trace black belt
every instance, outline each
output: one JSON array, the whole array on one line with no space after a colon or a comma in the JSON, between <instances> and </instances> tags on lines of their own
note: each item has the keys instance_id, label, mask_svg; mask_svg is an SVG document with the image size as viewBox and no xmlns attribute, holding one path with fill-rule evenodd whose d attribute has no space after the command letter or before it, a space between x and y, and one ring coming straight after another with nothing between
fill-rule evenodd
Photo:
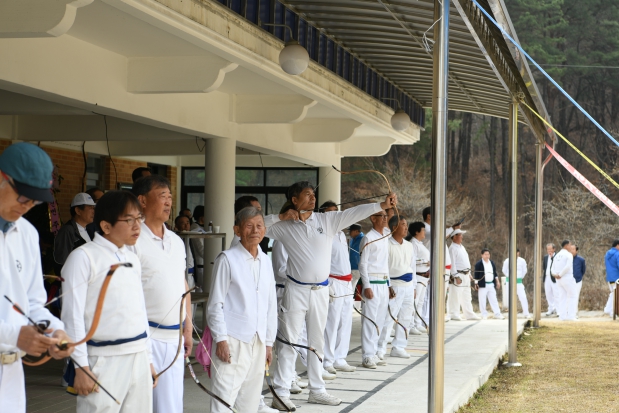
<instances>
[{"instance_id":1,"label":"black belt","mask_svg":"<svg viewBox=\"0 0 619 413\"><path fill-rule=\"evenodd\" d=\"M426 271L428 272L420 273L418 272L415 274L425 278L430 278L430 271Z\"/></svg>"}]
</instances>

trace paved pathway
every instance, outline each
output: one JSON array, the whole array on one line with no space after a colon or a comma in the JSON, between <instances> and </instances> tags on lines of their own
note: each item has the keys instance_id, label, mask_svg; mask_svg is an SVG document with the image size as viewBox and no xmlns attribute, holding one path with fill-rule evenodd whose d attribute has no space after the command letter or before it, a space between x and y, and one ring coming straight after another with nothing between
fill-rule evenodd
<instances>
[{"instance_id":1,"label":"paved pathway","mask_svg":"<svg viewBox=\"0 0 619 413\"><path fill-rule=\"evenodd\" d=\"M407 352L411 355L410 359L385 357L388 365L369 370L359 367L355 373L338 373L337 379L326 382L328 391L342 399L343 403L336 407L307 404L307 389L301 394L292 396L293 401L300 406L299 413L338 412L351 412L360 413L381 411L390 412L427 412L428 352L428 335L409 337ZM507 320L448 322L445 328L445 412L454 412L473 395L477 388L485 382L507 349ZM28 403L28 412L50 413L75 411L75 398L66 394L59 385L61 364L51 362L41 367L27 368L26 376ZM186 412L206 413L210 411L210 397L196 386L186 373L184 402ZM360 317L355 314L349 364L357 366L361 364L360 331ZM194 367L201 381L209 388L211 383L199 365ZM519 319L519 333L524 328L525 320ZM304 367L298 362L297 371L304 375ZM265 398L270 404L270 394L267 389Z\"/></svg>"}]
</instances>

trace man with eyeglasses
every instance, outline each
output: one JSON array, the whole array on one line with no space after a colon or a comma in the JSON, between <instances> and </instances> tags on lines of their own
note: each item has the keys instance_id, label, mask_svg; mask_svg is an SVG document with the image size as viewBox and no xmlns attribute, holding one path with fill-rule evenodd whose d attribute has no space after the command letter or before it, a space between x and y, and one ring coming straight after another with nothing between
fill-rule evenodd
<instances>
[{"instance_id":1,"label":"man with eyeglasses","mask_svg":"<svg viewBox=\"0 0 619 413\"><path fill-rule=\"evenodd\" d=\"M0 157L0 299L0 372L0 404L2 411L22 413L26 412L26 402L23 369L21 359L25 354L37 356L47 352L56 359L66 358L73 352L73 348L61 352L56 345L64 341L71 342L64 330L64 324L45 308L46 294L43 283L38 236L36 229L26 220L21 217L34 206L44 202L52 202L53 198L51 190L53 165L48 155L37 146L27 143L17 143L6 148ZM14 310L9 302L1 296L6 296L19 306L32 319L38 322L49 321L49 328L46 335L39 333L37 328L29 324L28 319Z\"/></svg>"},{"instance_id":2,"label":"man with eyeglasses","mask_svg":"<svg viewBox=\"0 0 619 413\"><path fill-rule=\"evenodd\" d=\"M183 413L184 358L190 356L193 345L192 332L191 299L189 294L185 297L183 320L178 319L182 295L189 289L185 278L186 258L185 245L179 237L164 226L169 219L172 205L171 184L166 178L158 175L150 175L137 179L134 183L132 191L138 198L143 211L144 219L138 241L132 248L139 258L142 268L142 282L151 338L154 368L158 373L171 366L167 371L159 377L159 383L153 391L153 413ZM175 359L179 342L179 328L182 328L184 339L184 352Z\"/></svg>"}]
</instances>

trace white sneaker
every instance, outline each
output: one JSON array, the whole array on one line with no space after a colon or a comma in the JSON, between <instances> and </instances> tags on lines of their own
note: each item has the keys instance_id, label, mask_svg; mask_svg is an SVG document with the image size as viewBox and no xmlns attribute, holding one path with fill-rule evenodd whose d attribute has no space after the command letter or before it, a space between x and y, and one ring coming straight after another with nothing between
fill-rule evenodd
<instances>
[{"instance_id":1,"label":"white sneaker","mask_svg":"<svg viewBox=\"0 0 619 413\"><path fill-rule=\"evenodd\" d=\"M362 366L365 368L372 369L376 369L377 367L376 363L374 362L374 358L372 357L364 357L362 362Z\"/></svg>"},{"instance_id":2,"label":"white sneaker","mask_svg":"<svg viewBox=\"0 0 619 413\"><path fill-rule=\"evenodd\" d=\"M423 333L415 327L413 327L409 330L409 334L414 335L420 335Z\"/></svg>"},{"instance_id":3,"label":"white sneaker","mask_svg":"<svg viewBox=\"0 0 619 413\"><path fill-rule=\"evenodd\" d=\"M330 373L335 374L336 374L336 369L332 366L326 366L328 367L324 367L324 371L325 370Z\"/></svg>"},{"instance_id":4,"label":"white sneaker","mask_svg":"<svg viewBox=\"0 0 619 413\"><path fill-rule=\"evenodd\" d=\"M407 359L410 358L410 355L404 350L394 347L391 350L390 355L391 357L395 357Z\"/></svg>"},{"instance_id":5,"label":"white sneaker","mask_svg":"<svg viewBox=\"0 0 619 413\"><path fill-rule=\"evenodd\" d=\"M299 394L303 391L302 390L297 384L294 380L291 384L290 391L291 394Z\"/></svg>"},{"instance_id":6,"label":"white sneaker","mask_svg":"<svg viewBox=\"0 0 619 413\"><path fill-rule=\"evenodd\" d=\"M352 366L351 366L345 362L342 364L340 364L334 363L334 367L336 371L348 372L352 372L356 371L356 367Z\"/></svg>"},{"instance_id":7,"label":"white sneaker","mask_svg":"<svg viewBox=\"0 0 619 413\"><path fill-rule=\"evenodd\" d=\"M304 389L308 387L308 382L303 380L302 379L301 377L295 374L295 378L294 380L298 386L302 389Z\"/></svg>"},{"instance_id":8,"label":"white sneaker","mask_svg":"<svg viewBox=\"0 0 619 413\"><path fill-rule=\"evenodd\" d=\"M310 392L308 400L309 403L313 403L318 404L336 406L342 403L341 399L340 399L325 392L321 393L314 392Z\"/></svg>"},{"instance_id":9,"label":"white sneaker","mask_svg":"<svg viewBox=\"0 0 619 413\"><path fill-rule=\"evenodd\" d=\"M445 316L445 322L449 322L451 319L451 317L449 316Z\"/></svg>"},{"instance_id":10,"label":"white sneaker","mask_svg":"<svg viewBox=\"0 0 619 413\"><path fill-rule=\"evenodd\" d=\"M494 318L500 320L504 320L505 318L506 317L501 314L496 314L495 313Z\"/></svg>"},{"instance_id":11,"label":"white sneaker","mask_svg":"<svg viewBox=\"0 0 619 413\"><path fill-rule=\"evenodd\" d=\"M529 314L525 315L524 314L524 318L528 320L531 320L532 318L533 317Z\"/></svg>"},{"instance_id":12,"label":"white sneaker","mask_svg":"<svg viewBox=\"0 0 619 413\"><path fill-rule=\"evenodd\" d=\"M260 406L257 412L258 413L279 413L279 410L272 408L264 404Z\"/></svg>"},{"instance_id":13,"label":"white sneaker","mask_svg":"<svg viewBox=\"0 0 619 413\"><path fill-rule=\"evenodd\" d=\"M323 380L333 380L337 377L336 374L333 374L323 369L322 372L322 376Z\"/></svg>"},{"instance_id":14,"label":"white sneaker","mask_svg":"<svg viewBox=\"0 0 619 413\"><path fill-rule=\"evenodd\" d=\"M290 398L281 396L279 396L279 398L284 404L282 405L277 398L273 398L272 402L271 407L279 411L288 411L295 412L296 410L296 406L291 402Z\"/></svg>"},{"instance_id":15,"label":"white sneaker","mask_svg":"<svg viewBox=\"0 0 619 413\"><path fill-rule=\"evenodd\" d=\"M467 318L467 320L480 320L481 318L479 316L475 315L472 316Z\"/></svg>"},{"instance_id":16,"label":"white sneaker","mask_svg":"<svg viewBox=\"0 0 619 413\"><path fill-rule=\"evenodd\" d=\"M482 320L487 320L490 318L486 315L484 315L480 318L482 318Z\"/></svg>"},{"instance_id":17,"label":"white sneaker","mask_svg":"<svg viewBox=\"0 0 619 413\"><path fill-rule=\"evenodd\" d=\"M373 359L375 364L378 366L386 366L387 364L384 360L379 358L378 355L375 355ZM384 358L384 353L383 356Z\"/></svg>"},{"instance_id":18,"label":"white sneaker","mask_svg":"<svg viewBox=\"0 0 619 413\"><path fill-rule=\"evenodd\" d=\"M465 320L458 315L453 315L449 317L451 318L450 319L454 321L461 321Z\"/></svg>"},{"instance_id":19,"label":"white sneaker","mask_svg":"<svg viewBox=\"0 0 619 413\"><path fill-rule=\"evenodd\" d=\"M377 358L381 360L384 360L385 353L381 351L378 351L376 355Z\"/></svg>"}]
</instances>

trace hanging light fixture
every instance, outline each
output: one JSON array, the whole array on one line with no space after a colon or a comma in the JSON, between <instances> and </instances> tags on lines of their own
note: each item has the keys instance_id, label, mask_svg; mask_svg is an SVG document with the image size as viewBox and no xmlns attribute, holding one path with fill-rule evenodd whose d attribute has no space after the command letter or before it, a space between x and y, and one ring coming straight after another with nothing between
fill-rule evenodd
<instances>
[{"instance_id":1,"label":"hanging light fixture","mask_svg":"<svg viewBox=\"0 0 619 413\"><path fill-rule=\"evenodd\" d=\"M391 124L393 129L399 132L403 132L409 128L411 123L411 120L408 114L401 108L399 100L392 98L381 98L381 100L391 100L397 102L398 108L392 116L391 119Z\"/></svg>"},{"instance_id":2,"label":"hanging light fixture","mask_svg":"<svg viewBox=\"0 0 619 413\"><path fill-rule=\"evenodd\" d=\"M291 75L299 75L305 71L309 64L309 55L306 49L300 45L298 41L294 40L293 31L290 26L283 24L264 23L259 18L258 25L262 26L283 27L289 30L290 34L290 40L284 44L286 45L281 51L279 55L279 64L283 71ZM258 8L258 16L260 16L260 9ZM258 6L260 8L260 1Z\"/></svg>"}]
</instances>

